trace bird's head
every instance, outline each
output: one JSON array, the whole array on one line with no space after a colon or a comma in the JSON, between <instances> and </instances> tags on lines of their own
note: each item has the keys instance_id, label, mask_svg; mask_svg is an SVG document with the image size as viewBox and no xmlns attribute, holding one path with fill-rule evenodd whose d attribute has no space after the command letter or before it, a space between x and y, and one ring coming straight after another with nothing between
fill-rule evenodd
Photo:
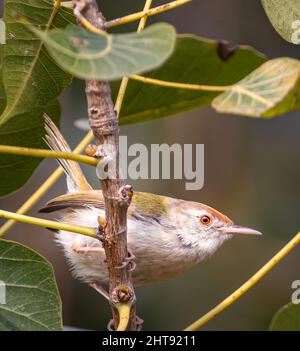
<instances>
[{"instance_id":1,"label":"bird's head","mask_svg":"<svg viewBox=\"0 0 300 351\"><path fill-rule=\"evenodd\" d=\"M223 214L216 210L206 205L198 203L183 201L179 201L173 208L172 212L173 220L178 230L178 236L183 246L192 247L200 251L204 256L213 254L224 242L235 236L244 236L262 235L259 231L247 227L235 225L233 221Z\"/></svg>"}]
</instances>

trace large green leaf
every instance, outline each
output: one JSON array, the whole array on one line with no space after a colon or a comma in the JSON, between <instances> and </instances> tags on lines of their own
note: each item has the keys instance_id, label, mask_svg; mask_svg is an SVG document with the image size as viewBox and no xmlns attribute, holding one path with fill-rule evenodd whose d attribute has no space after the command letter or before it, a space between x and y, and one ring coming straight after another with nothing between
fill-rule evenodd
<instances>
[{"instance_id":1,"label":"large green leaf","mask_svg":"<svg viewBox=\"0 0 300 351\"><path fill-rule=\"evenodd\" d=\"M43 147L44 130L43 125L43 113L46 112L58 123L60 113L59 104L57 98L60 94L71 82L72 77L61 69L48 54L39 38L25 25L18 22L16 18L26 18L35 28L49 28L54 27L63 28L74 20L71 10L63 9L55 15L52 0L31 0L27 1L15 0L5 0L4 17L6 25L6 45L0 47L3 52L2 77L4 82L2 88L0 83L0 108L3 107L3 88L4 87L6 94L6 106L0 118L0 144L6 144L33 147ZM0 196L15 190L24 184L41 160L17 156L6 157L2 155L0 159Z\"/></svg>"},{"instance_id":2,"label":"large green leaf","mask_svg":"<svg viewBox=\"0 0 300 351\"><path fill-rule=\"evenodd\" d=\"M147 75L149 77L163 80L187 83L213 85L228 85L236 82L244 77L263 63L265 60L264 56L252 48L243 46L231 51L225 44L191 35L179 35L176 44L173 54L163 66ZM152 85L145 84L131 80L128 86L120 117L120 123L123 124L141 122L166 116L170 116L190 110L209 106L214 97L220 93L201 91L195 91L180 89L168 88ZM116 97L119 86L119 82L111 82L114 99Z\"/></svg>"},{"instance_id":3,"label":"large green leaf","mask_svg":"<svg viewBox=\"0 0 300 351\"><path fill-rule=\"evenodd\" d=\"M295 44L300 44L300 0L262 0L263 6L272 24L278 33L286 40Z\"/></svg>"},{"instance_id":4,"label":"large green leaf","mask_svg":"<svg viewBox=\"0 0 300 351\"><path fill-rule=\"evenodd\" d=\"M264 64L242 80L234 85L224 93L215 98L213 102L213 106L218 112L225 113L232 113L241 115L245 115L253 117L263 117L270 118L293 110L297 105L297 99L299 99L300 89L300 61L290 58L278 58L269 61Z\"/></svg>"},{"instance_id":5,"label":"large green leaf","mask_svg":"<svg viewBox=\"0 0 300 351\"><path fill-rule=\"evenodd\" d=\"M176 35L174 27L168 24L160 23L151 26L139 33L115 34L98 35L78 26L69 26L64 30L38 31L36 32L44 42L49 52L58 63L67 71L77 77L85 79L91 79L112 80L119 79L125 75L131 75L135 73L141 73L157 67L163 63L173 51Z\"/></svg>"},{"instance_id":6,"label":"large green leaf","mask_svg":"<svg viewBox=\"0 0 300 351\"><path fill-rule=\"evenodd\" d=\"M55 330L62 330L61 307L61 303L52 268L50 264L42 257L32 250L24 246L14 242L0 240L0 279L1 283L0 288L1 299L0 308L0 330L3 331L7 330L14 331L24 330L28 331Z\"/></svg>"},{"instance_id":7,"label":"large green leaf","mask_svg":"<svg viewBox=\"0 0 300 351\"><path fill-rule=\"evenodd\" d=\"M275 331L300 331L300 306L299 304L297 305L290 303L280 309L275 315L271 323L270 330Z\"/></svg>"}]
</instances>

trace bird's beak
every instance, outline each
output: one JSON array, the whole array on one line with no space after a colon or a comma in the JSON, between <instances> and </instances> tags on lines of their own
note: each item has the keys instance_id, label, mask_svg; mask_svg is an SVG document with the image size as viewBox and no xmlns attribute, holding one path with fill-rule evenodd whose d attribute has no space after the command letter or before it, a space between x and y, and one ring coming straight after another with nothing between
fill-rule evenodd
<instances>
[{"instance_id":1,"label":"bird's beak","mask_svg":"<svg viewBox=\"0 0 300 351\"><path fill-rule=\"evenodd\" d=\"M262 235L262 233L256 230L249 228L241 226L234 225L224 228L224 232L225 234L238 235Z\"/></svg>"}]
</instances>

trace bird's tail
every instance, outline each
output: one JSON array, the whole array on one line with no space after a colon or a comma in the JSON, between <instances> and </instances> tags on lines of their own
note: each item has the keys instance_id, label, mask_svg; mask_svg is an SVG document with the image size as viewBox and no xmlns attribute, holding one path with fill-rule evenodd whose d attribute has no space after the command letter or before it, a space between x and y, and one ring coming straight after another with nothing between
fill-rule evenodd
<instances>
[{"instance_id":1,"label":"bird's tail","mask_svg":"<svg viewBox=\"0 0 300 351\"><path fill-rule=\"evenodd\" d=\"M63 159L57 159L57 160L64 170L67 177L67 186L69 192L78 192L83 191L92 190L92 188L86 179L78 163L74 161ZM53 151L64 152L72 152L68 144L59 130L48 115L44 115L45 123L45 129L46 133L45 140L48 145Z\"/></svg>"}]
</instances>

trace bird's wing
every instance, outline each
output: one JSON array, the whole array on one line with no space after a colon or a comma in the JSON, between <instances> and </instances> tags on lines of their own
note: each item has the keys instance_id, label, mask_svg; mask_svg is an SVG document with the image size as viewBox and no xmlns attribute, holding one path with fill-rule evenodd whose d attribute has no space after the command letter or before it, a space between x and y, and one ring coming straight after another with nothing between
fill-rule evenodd
<instances>
[{"instance_id":1,"label":"bird's wing","mask_svg":"<svg viewBox=\"0 0 300 351\"><path fill-rule=\"evenodd\" d=\"M69 208L74 209L89 207L94 207L102 209L104 208L104 204L103 195L101 190L95 190L91 191L87 191L72 193L68 193L57 197L49 201L44 207L39 210L39 212L44 213L48 213Z\"/></svg>"},{"instance_id":2,"label":"bird's wing","mask_svg":"<svg viewBox=\"0 0 300 351\"><path fill-rule=\"evenodd\" d=\"M90 207L94 207L104 209L104 202L102 190L94 190L92 191L86 191L75 193L68 193L55 198L49 201L39 212L48 213L69 208L72 209ZM169 202L169 198L162 196L149 193L139 192L134 192L133 200L128 210L128 216L140 217L138 216L159 220L160 216L168 214L167 207Z\"/></svg>"}]
</instances>

